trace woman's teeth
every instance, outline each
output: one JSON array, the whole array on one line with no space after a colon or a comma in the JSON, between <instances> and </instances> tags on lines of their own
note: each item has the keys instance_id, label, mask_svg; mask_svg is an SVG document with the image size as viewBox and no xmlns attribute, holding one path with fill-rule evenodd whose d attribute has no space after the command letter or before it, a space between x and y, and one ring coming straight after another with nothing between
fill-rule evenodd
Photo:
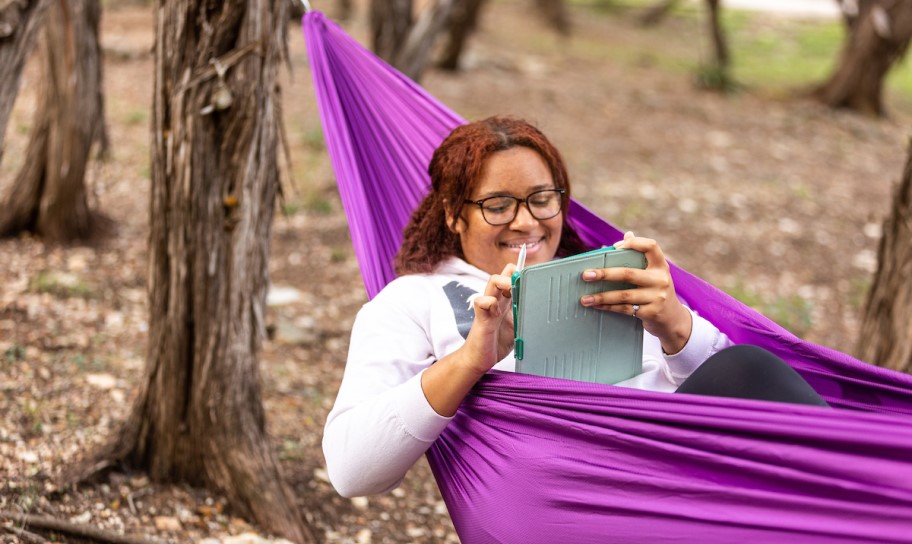
<instances>
[{"instance_id":1,"label":"woman's teeth","mask_svg":"<svg viewBox=\"0 0 912 544\"><path fill-rule=\"evenodd\" d=\"M527 250L539 244L542 240L537 240L533 242L525 242L517 244L509 243L505 243L506 246L511 249L520 249L524 243L527 247Z\"/></svg>"}]
</instances>

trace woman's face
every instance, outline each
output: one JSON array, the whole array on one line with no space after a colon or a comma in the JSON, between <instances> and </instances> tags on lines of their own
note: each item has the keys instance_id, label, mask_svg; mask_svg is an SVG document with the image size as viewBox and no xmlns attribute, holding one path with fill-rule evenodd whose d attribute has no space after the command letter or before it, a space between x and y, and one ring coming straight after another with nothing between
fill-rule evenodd
<instances>
[{"instance_id":1,"label":"woman's face","mask_svg":"<svg viewBox=\"0 0 912 544\"><path fill-rule=\"evenodd\" d=\"M540 220L533 217L526 204L521 203L513 220L508 224L493 226L486 222L478 205L465 203L460 219L452 226L460 238L461 245L466 261L489 274L499 274L508 263L516 263L522 243L527 245L526 265L552 261L557 251L562 233L563 211L550 219ZM491 155L484 164L480 178L468 200L476 201L493 196L506 195L524 199L531 193L539 190L556 188L548 166L537 152L525 147L514 147Z\"/></svg>"}]
</instances>

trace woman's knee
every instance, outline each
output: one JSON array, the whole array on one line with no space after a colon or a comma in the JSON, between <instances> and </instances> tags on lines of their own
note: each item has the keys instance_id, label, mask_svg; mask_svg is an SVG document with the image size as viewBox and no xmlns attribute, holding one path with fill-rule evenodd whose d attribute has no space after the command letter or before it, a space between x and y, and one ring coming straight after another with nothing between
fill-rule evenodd
<instances>
[{"instance_id":1,"label":"woman's knee","mask_svg":"<svg viewBox=\"0 0 912 544\"><path fill-rule=\"evenodd\" d=\"M708 359L678 388L678 392L684 393L774 401L826 406L826 403L798 373L782 359L768 351L757 346L749 345L736 345L716 353Z\"/></svg>"}]
</instances>

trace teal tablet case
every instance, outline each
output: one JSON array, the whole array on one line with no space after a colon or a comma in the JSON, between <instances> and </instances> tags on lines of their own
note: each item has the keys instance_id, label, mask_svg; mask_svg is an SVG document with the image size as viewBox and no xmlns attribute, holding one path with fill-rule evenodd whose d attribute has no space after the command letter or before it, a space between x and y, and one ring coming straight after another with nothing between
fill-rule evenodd
<instances>
[{"instance_id":1,"label":"teal tablet case","mask_svg":"<svg viewBox=\"0 0 912 544\"><path fill-rule=\"evenodd\" d=\"M642 372L643 329L641 320L632 316L587 308L578 302L582 296L614 289L628 289L636 286L617 282L584 282L581 277L583 270L596 268L621 267L646 268L645 254L632 250L609 247L571 257L530 266L513 275L513 300L516 372L614 385Z\"/></svg>"}]
</instances>

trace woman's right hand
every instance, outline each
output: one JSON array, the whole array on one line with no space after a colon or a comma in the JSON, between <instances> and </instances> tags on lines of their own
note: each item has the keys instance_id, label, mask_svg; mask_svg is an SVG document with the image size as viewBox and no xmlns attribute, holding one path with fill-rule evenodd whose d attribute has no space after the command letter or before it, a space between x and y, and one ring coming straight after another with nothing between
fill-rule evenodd
<instances>
[{"instance_id":1,"label":"woman's right hand","mask_svg":"<svg viewBox=\"0 0 912 544\"><path fill-rule=\"evenodd\" d=\"M483 294L476 297L473 301L475 316L473 323L465 343L460 350L465 352L464 363L469 365L480 377L511 352L514 344L512 304L511 290L512 286L512 275L516 268L515 264L508 264L501 273L490 277Z\"/></svg>"}]
</instances>

